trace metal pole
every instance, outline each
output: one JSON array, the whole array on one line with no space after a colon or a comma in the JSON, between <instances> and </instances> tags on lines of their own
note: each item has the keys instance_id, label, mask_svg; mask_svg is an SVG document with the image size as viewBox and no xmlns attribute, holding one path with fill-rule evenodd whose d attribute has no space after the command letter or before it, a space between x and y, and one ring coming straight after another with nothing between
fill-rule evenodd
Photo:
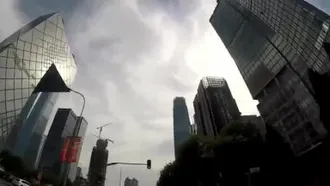
<instances>
[{"instance_id":1,"label":"metal pole","mask_svg":"<svg viewBox=\"0 0 330 186\"><path fill-rule=\"evenodd\" d=\"M121 186L122 178L122 167L120 167L120 175L119 186Z\"/></svg>"},{"instance_id":2,"label":"metal pole","mask_svg":"<svg viewBox=\"0 0 330 186\"><path fill-rule=\"evenodd\" d=\"M80 114L78 119L77 117L76 124L75 129L74 129L72 137L78 136L79 131L82 119L83 112L85 108L85 105L86 101L85 96L81 93L72 89L70 89L72 93L73 92L81 96L83 100L83 104L82 107ZM70 171L70 163L67 163L67 167L66 174L64 176L63 186L66 186L67 181ZM73 144L73 142L71 139L71 142L69 146L70 148Z\"/></svg>"}]
</instances>

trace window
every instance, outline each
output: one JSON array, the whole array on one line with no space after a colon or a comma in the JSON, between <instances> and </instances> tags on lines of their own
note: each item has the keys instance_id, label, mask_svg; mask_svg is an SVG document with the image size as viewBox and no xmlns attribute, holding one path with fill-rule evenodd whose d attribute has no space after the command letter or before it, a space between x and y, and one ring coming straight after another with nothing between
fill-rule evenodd
<instances>
[{"instance_id":1,"label":"window","mask_svg":"<svg viewBox=\"0 0 330 186\"><path fill-rule=\"evenodd\" d=\"M22 50L24 50L24 41L20 40L18 40L17 45L17 49Z\"/></svg>"},{"instance_id":2,"label":"window","mask_svg":"<svg viewBox=\"0 0 330 186\"><path fill-rule=\"evenodd\" d=\"M6 82L6 89L14 89L14 80L12 79L7 79Z\"/></svg>"},{"instance_id":3,"label":"window","mask_svg":"<svg viewBox=\"0 0 330 186\"><path fill-rule=\"evenodd\" d=\"M14 78L14 69L7 69L6 72L7 72L6 77L9 78Z\"/></svg>"},{"instance_id":4,"label":"window","mask_svg":"<svg viewBox=\"0 0 330 186\"><path fill-rule=\"evenodd\" d=\"M29 51L30 53L31 49L31 43L27 42L26 41L24 48L25 51Z\"/></svg>"},{"instance_id":5,"label":"window","mask_svg":"<svg viewBox=\"0 0 330 186\"><path fill-rule=\"evenodd\" d=\"M22 97L22 90L20 89L16 90L18 89L14 90L15 92L15 97L16 101L17 99L21 99Z\"/></svg>"},{"instance_id":6,"label":"window","mask_svg":"<svg viewBox=\"0 0 330 186\"><path fill-rule=\"evenodd\" d=\"M0 102L0 113L5 113L6 112L5 103L6 102Z\"/></svg>"},{"instance_id":7,"label":"window","mask_svg":"<svg viewBox=\"0 0 330 186\"><path fill-rule=\"evenodd\" d=\"M5 100L6 97L5 96L5 91L0 90L0 102L6 101Z\"/></svg>"},{"instance_id":8,"label":"window","mask_svg":"<svg viewBox=\"0 0 330 186\"><path fill-rule=\"evenodd\" d=\"M21 109L22 108L22 104L21 99L17 99L19 100L15 100L15 107L16 111L17 109Z\"/></svg>"},{"instance_id":9,"label":"window","mask_svg":"<svg viewBox=\"0 0 330 186\"><path fill-rule=\"evenodd\" d=\"M28 89L22 89L22 94L24 98L25 98L29 97L29 93Z\"/></svg>"},{"instance_id":10,"label":"window","mask_svg":"<svg viewBox=\"0 0 330 186\"><path fill-rule=\"evenodd\" d=\"M37 53L37 49L38 47L39 46L32 44L31 48L31 52L36 53Z\"/></svg>"},{"instance_id":11,"label":"window","mask_svg":"<svg viewBox=\"0 0 330 186\"><path fill-rule=\"evenodd\" d=\"M24 51L24 55L23 59L26 60L30 60L30 52Z\"/></svg>"},{"instance_id":12,"label":"window","mask_svg":"<svg viewBox=\"0 0 330 186\"><path fill-rule=\"evenodd\" d=\"M6 90L6 100L13 100L14 98L14 91L12 90Z\"/></svg>"},{"instance_id":13,"label":"window","mask_svg":"<svg viewBox=\"0 0 330 186\"><path fill-rule=\"evenodd\" d=\"M29 86L29 80L27 79L23 79L23 84L22 88L28 88Z\"/></svg>"},{"instance_id":14,"label":"window","mask_svg":"<svg viewBox=\"0 0 330 186\"><path fill-rule=\"evenodd\" d=\"M7 67L10 68L15 68L15 62L13 58L7 58Z\"/></svg>"}]
</instances>

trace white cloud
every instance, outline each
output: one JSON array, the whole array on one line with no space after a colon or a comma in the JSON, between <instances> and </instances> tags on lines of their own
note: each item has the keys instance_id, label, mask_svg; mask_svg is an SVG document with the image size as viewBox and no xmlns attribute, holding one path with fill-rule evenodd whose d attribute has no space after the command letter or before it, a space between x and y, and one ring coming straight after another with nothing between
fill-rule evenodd
<instances>
[{"instance_id":1,"label":"white cloud","mask_svg":"<svg viewBox=\"0 0 330 186\"><path fill-rule=\"evenodd\" d=\"M17 6L16 1L10 0L3 0L1 1L0 12L0 21L1 25L0 32L0 42L11 34L22 26L22 19L18 13L17 12Z\"/></svg>"}]
</instances>

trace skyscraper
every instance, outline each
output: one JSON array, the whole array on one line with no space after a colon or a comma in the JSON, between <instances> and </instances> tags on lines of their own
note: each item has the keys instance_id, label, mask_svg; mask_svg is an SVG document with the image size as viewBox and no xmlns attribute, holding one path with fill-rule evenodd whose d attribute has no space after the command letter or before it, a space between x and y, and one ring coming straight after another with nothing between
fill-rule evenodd
<instances>
[{"instance_id":1,"label":"skyscraper","mask_svg":"<svg viewBox=\"0 0 330 186\"><path fill-rule=\"evenodd\" d=\"M66 175L67 172L69 172L69 180L74 181L76 177L77 166L79 159L82 143L87 127L87 122L79 117L77 117L71 109L67 109L59 108L56 114L45 142L40 161L39 168L46 172L56 175L63 179ZM77 152L77 158L76 162L70 162L68 164L64 152L62 151L67 151L68 148L66 147L67 139L73 135L75 130L78 130L78 135L81 139L79 148ZM76 124L80 122L80 126Z\"/></svg>"},{"instance_id":2,"label":"skyscraper","mask_svg":"<svg viewBox=\"0 0 330 186\"><path fill-rule=\"evenodd\" d=\"M124 186L138 186L138 180L134 178L131 179L127 177L124 182Z\"/></svg>"},{"instance_id":3,"label":"skyscraper","mask_svg":"<svg viewBox=\"0 0 330 186\"><path fill-rule=\"evenodd\" d=\"M16 137L16 144L13 149L13 152L21 156L25 162L26 165L32 168L36 168L38 163L43 143L43 137L47 123L50 118L51 113L53 109L58 95L51 93L43 93L38 96L32 109L30 115L25 122L21 129L22 134Z\"/></svg>"},{"instance_id":4,"label":"skyscraper","mask_svg":"<svg viewBox=\"0 0 330 186\"><path fill-rule=\"evenodd\" d=\"M174 141L174 145L175 157L177 157L178 150L180 147L180 145L188 139L190 135L190 123L188 111L185 99L184 97L175 97L173 103L173 113Z\"/></svg>"},{"instance_id":5,"label":"skyscraper","mask_svg":"<svg viewBox=\"0 0 330 186\"><path fill-rule=\"evenodd\" d=\"M194 106L195 114L194 118L197 125L197 131L199 135L210 136L217 136L220 131L222 127L240 118L240 113L235 100L232 95L228 85L224 78L214 77L206 77L201 80L199 84L197 93L194 100Z\"/></svg>"},{"instance_id":6,"label":"skyscraper","mask_svg":"<svg viewBox=\"0 0 330 186\"><path fill-rule=\"evenodd\" d=\"M284 138L291 146L294 152L298 155L307 151L328 134L319 118L319 108L314 99L311 93L313 91L308 78L307 69L311 68L322 74L329 71L330 65L328 57L323 46L323 41L329 41L329 33L328 33L330 22L329 16L303 0L270 0L266 1L258 0L218 0L218 3L210 20L211 23L234 59L236 64L246 83L253 98L259 101L258 109L266 124L276 127Z\"/></svg>"},{"instance_id":7,"label":"skyscraper","mask_svg":"<svg viewBox=\"0 0 330 186\"><path fill-rule=\"evenodd\" d=\"M103 139L98 139L96 144L93 148L91 155L88 173L88 184L91 186L104 186L106 175L108 159L108 151L106 148L108 144L108 141Z\"/></svg>"},{"instance_id":8,"label":"skyscraper","mask_svg":"<svg viewBox=\"0 0 330 186\"><path fill-rule=\"evenodd\" d=\"M69 86L72 82L76 71L76 66L65 35L63 21L61 17L58 13L52 13L37 18L17 31L0 43L0 140L0 149L7 148L23 158L28 164L33 165L35 161L33 157L37 157L37 152L41 142L40 134L43 134L48 119L52 110L53 103L57 96L51 93L43 93L31 95L34 88L52 63L56 65L62 77ZM33 144L33 149L28 148Z\"/></svg>"}]
</instances>

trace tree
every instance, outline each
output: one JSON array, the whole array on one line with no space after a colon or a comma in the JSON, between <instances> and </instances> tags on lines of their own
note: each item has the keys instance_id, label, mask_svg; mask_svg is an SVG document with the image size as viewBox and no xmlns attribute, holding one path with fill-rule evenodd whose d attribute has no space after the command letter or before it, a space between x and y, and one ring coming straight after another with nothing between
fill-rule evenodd
<instances>
[{"instance_id":1,"label":"tree","mask_svg":"<svg viewBox=\"0 0 330 186\"><path fill-rule=\"evenodd\" d=\"M264 144L264 142L258 130L251 124L234 123L223 128L216 140L212 140L195 136L193 136L183 144L179 150L178 158L173 162L165 166L161 173L157 186L178 185L198 185L199 183L211 186L221 182L229 184L230 183L240 183L236 180L243 182L246 171L252 166L259 166L261 162L259 158L262 157L262 151ZM240 177L243 179L236 179Z\"/></svg>"}]
</instances>

